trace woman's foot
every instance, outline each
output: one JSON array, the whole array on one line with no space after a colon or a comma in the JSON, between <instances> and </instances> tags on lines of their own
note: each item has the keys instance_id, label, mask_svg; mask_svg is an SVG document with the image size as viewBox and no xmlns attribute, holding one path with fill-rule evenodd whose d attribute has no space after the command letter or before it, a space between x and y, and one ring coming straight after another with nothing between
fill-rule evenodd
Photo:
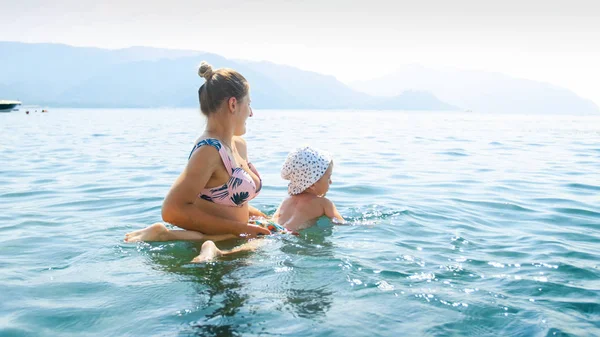
<instances>
[{"instance_id":1,"label":"woman's foot","mask_svg":"<svg viewBox=\"0 0 600 337\"><path fill-rule=\"evenodd\" d=\"M164 224L160 223L156 223L144 229L132 232L126 234L124 241L129 243L143 241L167 241L167 236L169 231Z\"/></svg>"},{"instance_id":2,"label":"woman's foot","mask_svg":"<svg viewBox=\"0 0 600 337\"><path fill-rule=\"evenodd\" d=\"M212 260L216 257L223 255L222 251L217 248L213 241L205 241L202 246L200 254L191 261L193 263L202 263L207 262Z\"/></svg>"}]
</instances>

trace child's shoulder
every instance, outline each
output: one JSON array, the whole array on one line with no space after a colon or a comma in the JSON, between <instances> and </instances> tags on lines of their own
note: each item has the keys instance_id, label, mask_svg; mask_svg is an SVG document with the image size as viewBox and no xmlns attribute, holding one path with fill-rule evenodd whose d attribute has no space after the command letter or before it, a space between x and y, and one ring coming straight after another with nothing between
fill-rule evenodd
<instances>
[{"instance_id":1,"label":"child's shoulder","mask_svg":"<svg viewBox=\"0 0 600 337\"><path fill-rule=\"evenodd\" d=\"M310 207L318 207L324 210L328 209L333 207L333 202L327 198L323 196L320 196L312 195L305 199L305 203L308 204L313 205Z\"/></svg>"},{"instance_id":2,"label":"child's shoulder","mask_svg":"<svg viewBox=\"0 0 600 337\"><path fill-rule=\"evenodd\" d=\"M334 205L332 201L327 198L323 196L324 197L319 197L319 203L325 207L330 207Z\"/></svg>"},{"instance_id":3,"label":"child's shoulder","mask_svg":"<svg viewBox=\"0 0 600 337\"><path fill-rule=\"evenodd\" d=\"M292 204L299 206L313 207L324 206L331 201L326 198L311 194L300 194L296 195L290 196L283 201L283 203L287 203Z\"/></svg>"}]
</instances>

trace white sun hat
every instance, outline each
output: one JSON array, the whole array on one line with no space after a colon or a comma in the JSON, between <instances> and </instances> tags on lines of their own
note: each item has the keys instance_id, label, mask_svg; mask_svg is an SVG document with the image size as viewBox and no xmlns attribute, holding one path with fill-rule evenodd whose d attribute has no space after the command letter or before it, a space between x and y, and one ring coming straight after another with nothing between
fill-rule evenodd
<instances>
[{"instance_id":1,"label":"white sun hat","mask_svg":"<svg viewBox=\"0 0 600 337\"><path fill-rule=\"evenodd\" d=\"M315 149L309 146L305 146L296 149L288 154L281 171L281 177L286 180L290 181L288 185L288 194L293 195L301 193L318 181L324 174L332 161L332 157L329 153Z\"/></svg>"}]
</instances>

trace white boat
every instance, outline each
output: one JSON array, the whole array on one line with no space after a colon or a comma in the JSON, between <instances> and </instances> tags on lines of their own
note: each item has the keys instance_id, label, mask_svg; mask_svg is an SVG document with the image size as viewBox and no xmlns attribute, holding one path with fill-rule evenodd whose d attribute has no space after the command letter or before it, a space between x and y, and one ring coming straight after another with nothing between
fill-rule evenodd
<instances>
[{"instance_id":1,"label":"white boat","mask_svg":"<svg viewBox=\"0 0 600 337\"><path fill-rule=\"evenodd\" d=\"M0 112L10 112L14 110L18 110L18 106L22 104L20 101L0 100Z\"/></svg>"}]
</instances>

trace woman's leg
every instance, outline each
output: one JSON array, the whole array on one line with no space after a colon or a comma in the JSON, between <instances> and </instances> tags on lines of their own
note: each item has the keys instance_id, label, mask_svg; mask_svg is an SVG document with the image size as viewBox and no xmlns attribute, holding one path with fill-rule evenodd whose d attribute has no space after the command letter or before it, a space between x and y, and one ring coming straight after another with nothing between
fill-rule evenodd
<instances>
[{"instance_id":1,"label":"woman's leg","mask_svg":"<svg viewBox=\"0 0 600 337\"><path fill-rule=\"evenodd\" d=\"M126 234L124 241L129 243L134 242L144 241L148 242L153 241L204 241L208 240L215 241L219 241L239 238L236 236L231 234L215 235L207 235L196 231L178 230L169 230L163 223L156 223L144 229L132 232Z\"/></svg>"},{"instance_id":2,"label":"woman's leg","mask_svg":"<svg viewBox=\"0 0 600 337\"><path fill-rule=\"evenodd\" d=\"M234 248L230 250L224 251L217 248L213 241L207 241L203 243L200 254L191 261L193 263L202 263L210 261L219 256L231 254L243 251L253 251L255 250L264 244L265 240L255 239Z\"/></svg>"}]
</instances>

